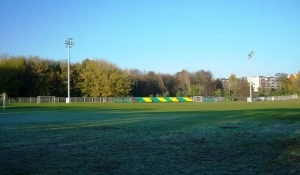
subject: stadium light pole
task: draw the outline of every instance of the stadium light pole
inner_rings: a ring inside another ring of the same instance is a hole
[[[252,75],[250,74],[252,74],[251,70],[252,72],[251,68],[252,70],[251,65],[252,67],[251,62],[252,58],[254,54],[254,51],[252,51],[248,54],[249,66],[249,70],[250,68],[249,72],[250,76],[249,74],[250,78],[249,76],[250,82],[249,80],[250,86],[250,96],[248,100],[246,101],[251,102],[252,102]]]
[[[6,94],[4,93],[0,96],[2,96],[3,104],[3,109],[4,111],[5,107],[6,103],[5,105],[6,99]]]
[[[66,100],[66,103],[70,103],[71,99],[70,101],[70,47],[71,49],[74,44],[73,38],[67,38],[69,39],[65,40],[65,45],[68,49],[68,96]]]

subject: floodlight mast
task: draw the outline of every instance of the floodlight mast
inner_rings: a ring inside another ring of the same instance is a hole
[[[73,40],[73,38],[67,38],[69,39],[65,40],[65,45],[68,49],[68,96],[66,100],[66,103],[70,103],[71,99],[70,98],[70,48],[72,48],[72,47],[75,43]]]
[[[254,51],[252,51],[248,54],[249,66],[249,75],[250,73],[249,77],[250,76],[249,78],[250,82],[249,80],[250,86],[250,96],[248,100],[246,101],[251,102],[252,102],[252,77],[251,73],[252,75],[252,70],[250,69],[252,69],[251,65],[252,67],[251,62],[252,58],[254,54]]]
[[[2,95],[1,95],[3,99],[2,98],[3,102],[3,111],[5,108],[6,103],[5,105],[6,100],[6,96],[4,92]]]

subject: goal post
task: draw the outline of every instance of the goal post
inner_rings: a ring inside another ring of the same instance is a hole
[[[207,97],[199,96],[193,96],[193,101],[196,102],[218,102],[219,101],[218,97],[212,96],[205,96]]]
[[[0,105],[1,105],[4,110],[6,106],[6,94],[4,93],[2,93],[0,97]]]
[[[203,102],[203,96],[193,96],[193,101],[196,102]]]
[[[37,103],[55,103],[55,96],[37,96]]]

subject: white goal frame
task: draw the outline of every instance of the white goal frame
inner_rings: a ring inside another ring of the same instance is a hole
[[[205,96],[207,97],[201,96],[193,96],[193,101],[196,102],[218,102],[219,101],[218,97],[212,96]]]
[[[203,96],[193,96],[193,101],[196,102],[203,102]]]
[[[40,103],[55,103],[55,96],[37,96],[37,101],[38,105]]]

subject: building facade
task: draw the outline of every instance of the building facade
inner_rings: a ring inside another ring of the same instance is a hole
[[[250,84],[250,79],[252,82],[253,92],[256,93],[262,92],[263,93],[272,89],[276,89],[278,87],[278,83],[277,82],[276,77],[272,77],[258,76],[253,76],[250,78],[251,77],[247,77],[247,80]]]

